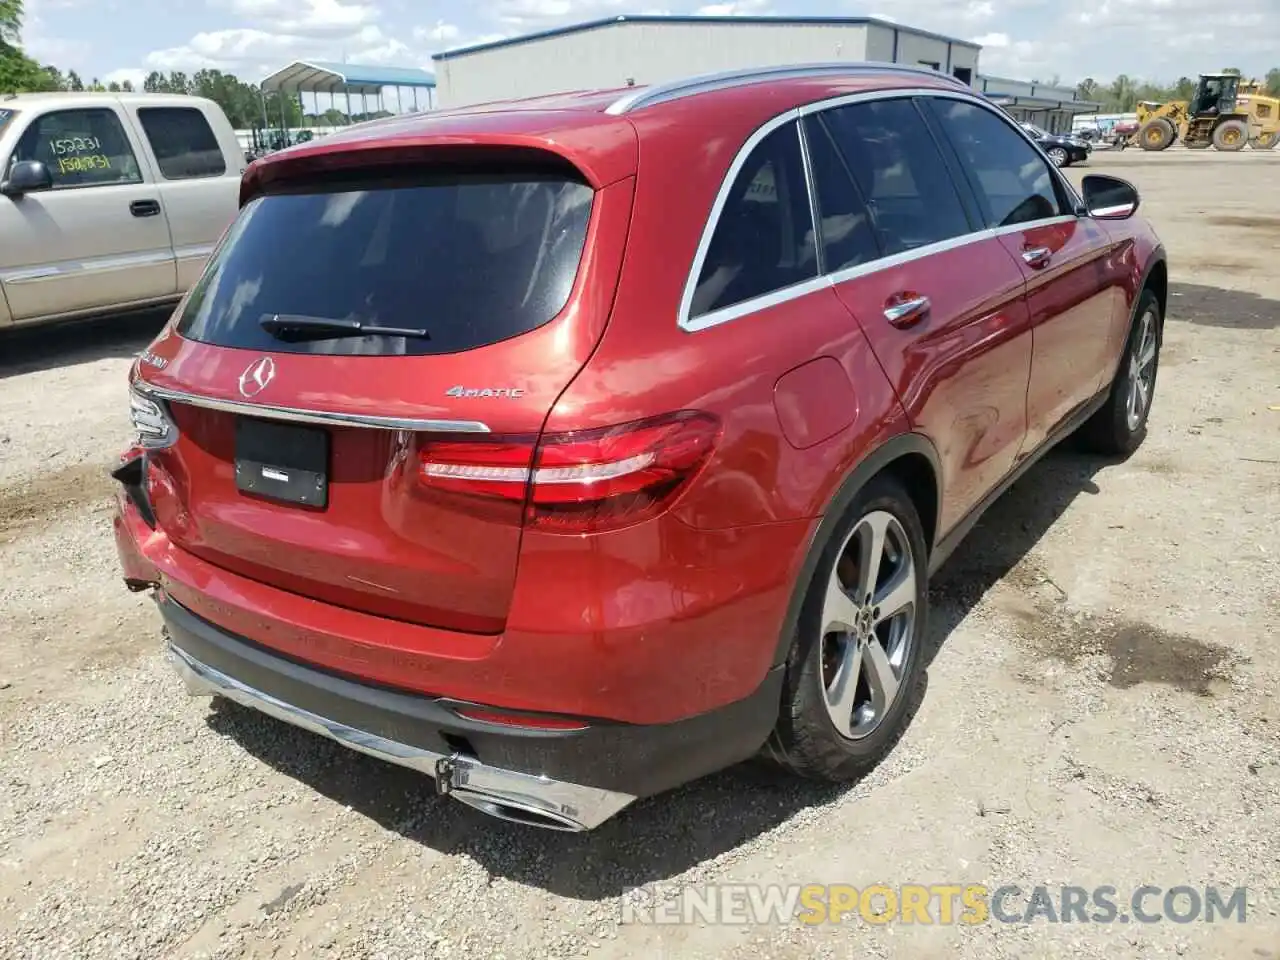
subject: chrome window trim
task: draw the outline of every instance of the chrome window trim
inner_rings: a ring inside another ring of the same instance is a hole
[[[315,425],[421,432],[489,434],[491,430],[487,424],[477,421],[434,419],[401,418],[319,411],[214,398],[153,385],[141,380],[134,380],[133,389],[152,399],[185,404],[223,412],[274,420]]]
[[[932,255],[1008,234],[1035,228],[1079,221],[1080,214],[1068,214],[996,228],[985,228],[874,260],[833,274],[829,273],[694,317],[690,316],[692,301],[710,243],[736,177],[755,148],[771,133],[787,122],[796,121],[802,137],[802,155],[813,209],[815,186],[801,120],[805,117],[849,104],[901,98],[932,97],[960,100],[986,109],[1014,127],[1008,116],[995,105],[968,91],[967,86],[963,92],[931,88],[906,88],[870,91],[840,95],[791,108],[767,121],[748,138],[735,156],[722,182],[705,223],[679,306],[676,325],[682,330],[691,333],[717,326],[799,298],[827,287]],[[1046,167],[1064,183],[1066,179],[1049,163]],[[820,243],[816,213],[812,214],[815,228],[815,242]],[[1020,128],[1017,133],[1034,147],[1034,141]]]
[[[825,254],[822,241],[818,200],[813,172],[809,141],[805,123],[797,121],[796,128],[799,141],[803,176],[808,197],[808,206],[815,250],[815,263],[817,271],[817,278],[821,278],[826,272]]]
[[[609,105],[604,112],[610,115],[621,116],[643,108],[699,94],[770,80],[891,74],[945,80],[965,90],[973,89],[960,79],[940,71],[904,64],[873,61],[845,62],[836,61],[749,68],[700,74],[644,87],[623,95]]]

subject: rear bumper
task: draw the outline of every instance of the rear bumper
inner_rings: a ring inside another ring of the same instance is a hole
[[[507,627],[501,635],[470,634],[394,620],[295,594],[222,569],[175,544],[164,530],[147,523],[124,480],[117,496],[115,535],[122,568],[131,589],[158,586],[163,594],[201,619],[285,659],[373,685],[518,711],[605,719],[633,725],[669,725],[731,707],[758,694],[777,662],[778,639],[795,578],[815,522],[804,520],[722,531],[697,531],[672,518],[659,530],[642,524],[630,531],[626,562],[593,544],[583,548],[565,538],[527,536]]]
[[[591,722],[578,729],[538,730],[472,720],[455,711],[475,705],[378,687],[288,660],[205,621],[163,594],[158,603],[169,634],[169,657],[193,695],[218,695],[383,760],[419,771],[435,779],[437,789],[489,814],[527,824],[561,830],[591,830],[640,797],[655,794],[748,758],[764,743],[775,719],[782,676],[781,668],[772,671],[753,697],[714,712],[672,724],[646,726]]]

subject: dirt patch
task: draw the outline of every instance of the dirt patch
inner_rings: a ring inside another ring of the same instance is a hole
[[[1120,689],[1130,689],[1141,684],[1159,684],[1204,697],[1217,695],[1227,688],[1238,659],[1230,649],[1205,643],[1187,635],[1170,632],[1146,623],[1131,621],[1110,622],[1088,616],[1055,620],[1054,615],[1041,609],[1037,624],[1024,615],[1019,617],[1026,637],[1038,654],[1071,665],[1077,665],[1087,657],[1103,656],[1111,662],[1104,679],[1110,686]]]
[[[1050,578],[1038,571],[1033,563],[1018,564],[1005,580],[999,607],[1016,623],[1018,632],[1037,657],[1076,666],[1089,658],[1100,657],[1108,661],[1103,678],[1111,687],[1127,690],[1142,684],[1160,684],[1202,697],[1216,696],[1228,690],[1234,670],[1244,661],[1235,651],[1135,620],[1106,618],[1068,610],[1066,593]]]
[[[1170,296],[1167,312],[1169,319],[1200,325],[1225,328],[1257,330],[1268,330],[1280,328],[1280,300],[1271,299],[1249,292],[1197,284],[1175,283],[1170,285]]]
[[[1198,270],[1235,275],[1250,274],[1256,271],[1257,267],[1251,263],[1240,260],[1231,261],[1219,260],[1208,260],[1204,261],[1197,261],[1194,265]]]
[[[1208,222],[1215,225],[1265,231],[1271,233],[1280,233],[1280,217],[1264,216],[1220,215],[1209,218]]]
[[[81,506],[99,504],[105,508],[108,504],[112,486],[108,465],[100,463],[76,463],[50,473],[43,474],[32,480],[19,480],[0,491],[0,535]]]

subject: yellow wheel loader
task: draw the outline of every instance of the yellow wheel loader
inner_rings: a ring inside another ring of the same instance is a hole
[[[1265,95],[1257,81],[1244,81],[1236,74],[1202,74],[1199,79],[1196,93],[1192,101],[1173,101],[1163,104],[1144,102],[1137,105],[1138,129],[1133,137],[1144,150],[1158,151],[1166,149],[1178,138],[1190,149],[1204,149],[1211,146],[1221,151],[1236,152],[1250,144],[1255,149],[1273,149],[1280,140],[1280,99]]]

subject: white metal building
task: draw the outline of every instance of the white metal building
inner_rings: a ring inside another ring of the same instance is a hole
[[[625,15],[443,52],[434,56],[438,103],[446,107],[575,90],[650,84],[708,72],[795,63],[847,61],[895,62],[945,71],[974,86],[978,73],[980,45],[873,18],[807,17]]]
[[[975,86],[990,99],[997,103],[1018,120],[1032,123],[1051,133],[1071,133],[1076,115],[1094,114],[1101,108],[1101,104],[1080,99],[1075,88],[989,76],[978,76]]]

